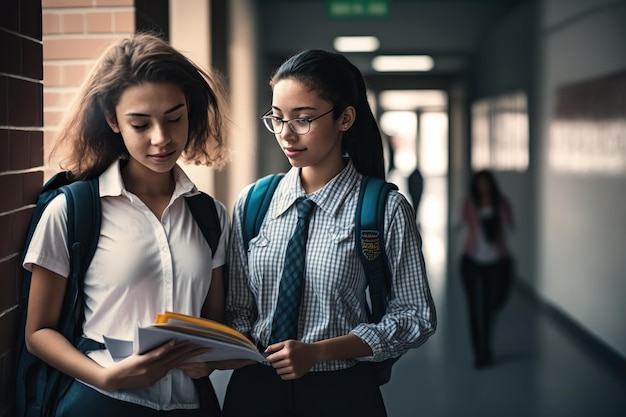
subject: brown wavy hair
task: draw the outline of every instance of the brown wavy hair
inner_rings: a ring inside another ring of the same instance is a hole
[[[114,160],[129,155],[120,134],[113,132],[106,121],[105,115],[115,116],[115,108],[123,92],[128,88],[145,82],[172,83],[180,86],[186,98],[189,110],[189,130],[187,143],[181,156],[185,161],[220,168],[226,163],[227,155],[224,122],[228,119],[223,115],[227,106],[225,84],[219,73],[205,71],[159,37],[148,33],[138,33],[129,38],[119,40],[107,48],[82,84],[72,105],[61,124],[52,155],[64,148],[66,156],[61,162],[61,168],[70,171],[73,178],[80,179],[98,177]]]

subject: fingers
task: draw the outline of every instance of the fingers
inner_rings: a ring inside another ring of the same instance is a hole
[[[211,362],[188,362],[177,367],[180,369],[187,375],[192,378],[196,379],[204,377],[209,375],[216,369]]]
[[[207,352],[211,350],[211,348],[202,346],[188,342],[180,342],[176,344],[166,356],[166,361],[164,362],[172,368],[177,367],[195,357]]]
[[[277,352],[283,349],[285,346],[287,342],[288,341],[283,341],[285,342],[281,342],[270,345],[266,348],[264,352],[269,355],[273,353]]]
[[[209,351],[211,348],[202,346],[186,341],[178,341],[172,340],[167,343],[154,349],[151,351],[139,356],[143,356],[147,364],[152,364],[155,366],[160,366],[167,370],[177,367],[193,358]]]

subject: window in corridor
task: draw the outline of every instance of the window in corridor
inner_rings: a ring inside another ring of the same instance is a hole
[[[417,220],[423,242],[423,248],[433,292],[437,293],[444,281],[447,244],[448,180],[448,145],[449,141],[448,100],[447,92],[440,90],[388,90],[380,92],[378,105],[380,112],[380,127],[389,143],[387,162],[389,170],[387,178],[398,186],[400,191],[417,207]],[[409,185],[409,179],[416,169],[420,175],[412,178],[422,178],[412,184],[421,184],[421,194],[417,195],[417,205],[414,200]]]
[[[528,167],[529,155],[527,98],[525,93],[519,92],[478,100],[472,105],[471,112],[472,129],[471,134],[471,162],[473,170],[488,169],[500,171],[526,171]]]

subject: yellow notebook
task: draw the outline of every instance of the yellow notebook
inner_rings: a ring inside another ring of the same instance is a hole
[[[155,323],[149,326],[142,327],[138,326],[135,341],[135,351],[141,354],[153,349],[173,339],[190,341],[202,346],[209,347],[209,351],[192,359],[197,362],[239,359],[250,359],[263,362],[264,356],[249,339],[235,329],[220,323],[206,319],[173,312],[165,312],[157,315]]]

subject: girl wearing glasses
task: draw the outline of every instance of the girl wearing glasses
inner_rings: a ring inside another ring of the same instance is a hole
[[[359,70],[343,56],[319,50],[310,50],[296,54],[283,63],[269,81],[274,93],[271,108],[262,118],[292,166],[276,189],[258,236],[250,240],[248,251],[242,239],[241,226],[244,204],[249,188],[243,190],[235,206],[229,254],[229,291],[227,297],[227,319],[231,325],[251,338],[267,355],[267,363],[245,366],[233,372],[226,393],[223,412],[225,416],[386,416],[386,411],[372,363],[399,356],[422,343],[434,332],[436,325],[435,311],[424,268],[420,239],[411,205],[395,190],[389,195],[385,210],[385,247],[393,278],[391,297],[386,314],[379,323],[368,323],[365,293],[366,277],[356,250],[354,234],[354,217],[362,175],[384,178],[383,146],[378,126],[367,101],[365,82]],[[299,260],[289,261],[293,249],[289,241],[297,222],[298,202],[304,198],[313,202],[308,222],[308,238],[305,244],[306,254]],[[284,271],[301,261],[305,264],[298,304],[292,315],[282,310]],[[278,332],[283,319],[296,318],[296,332],[286,337]]]

